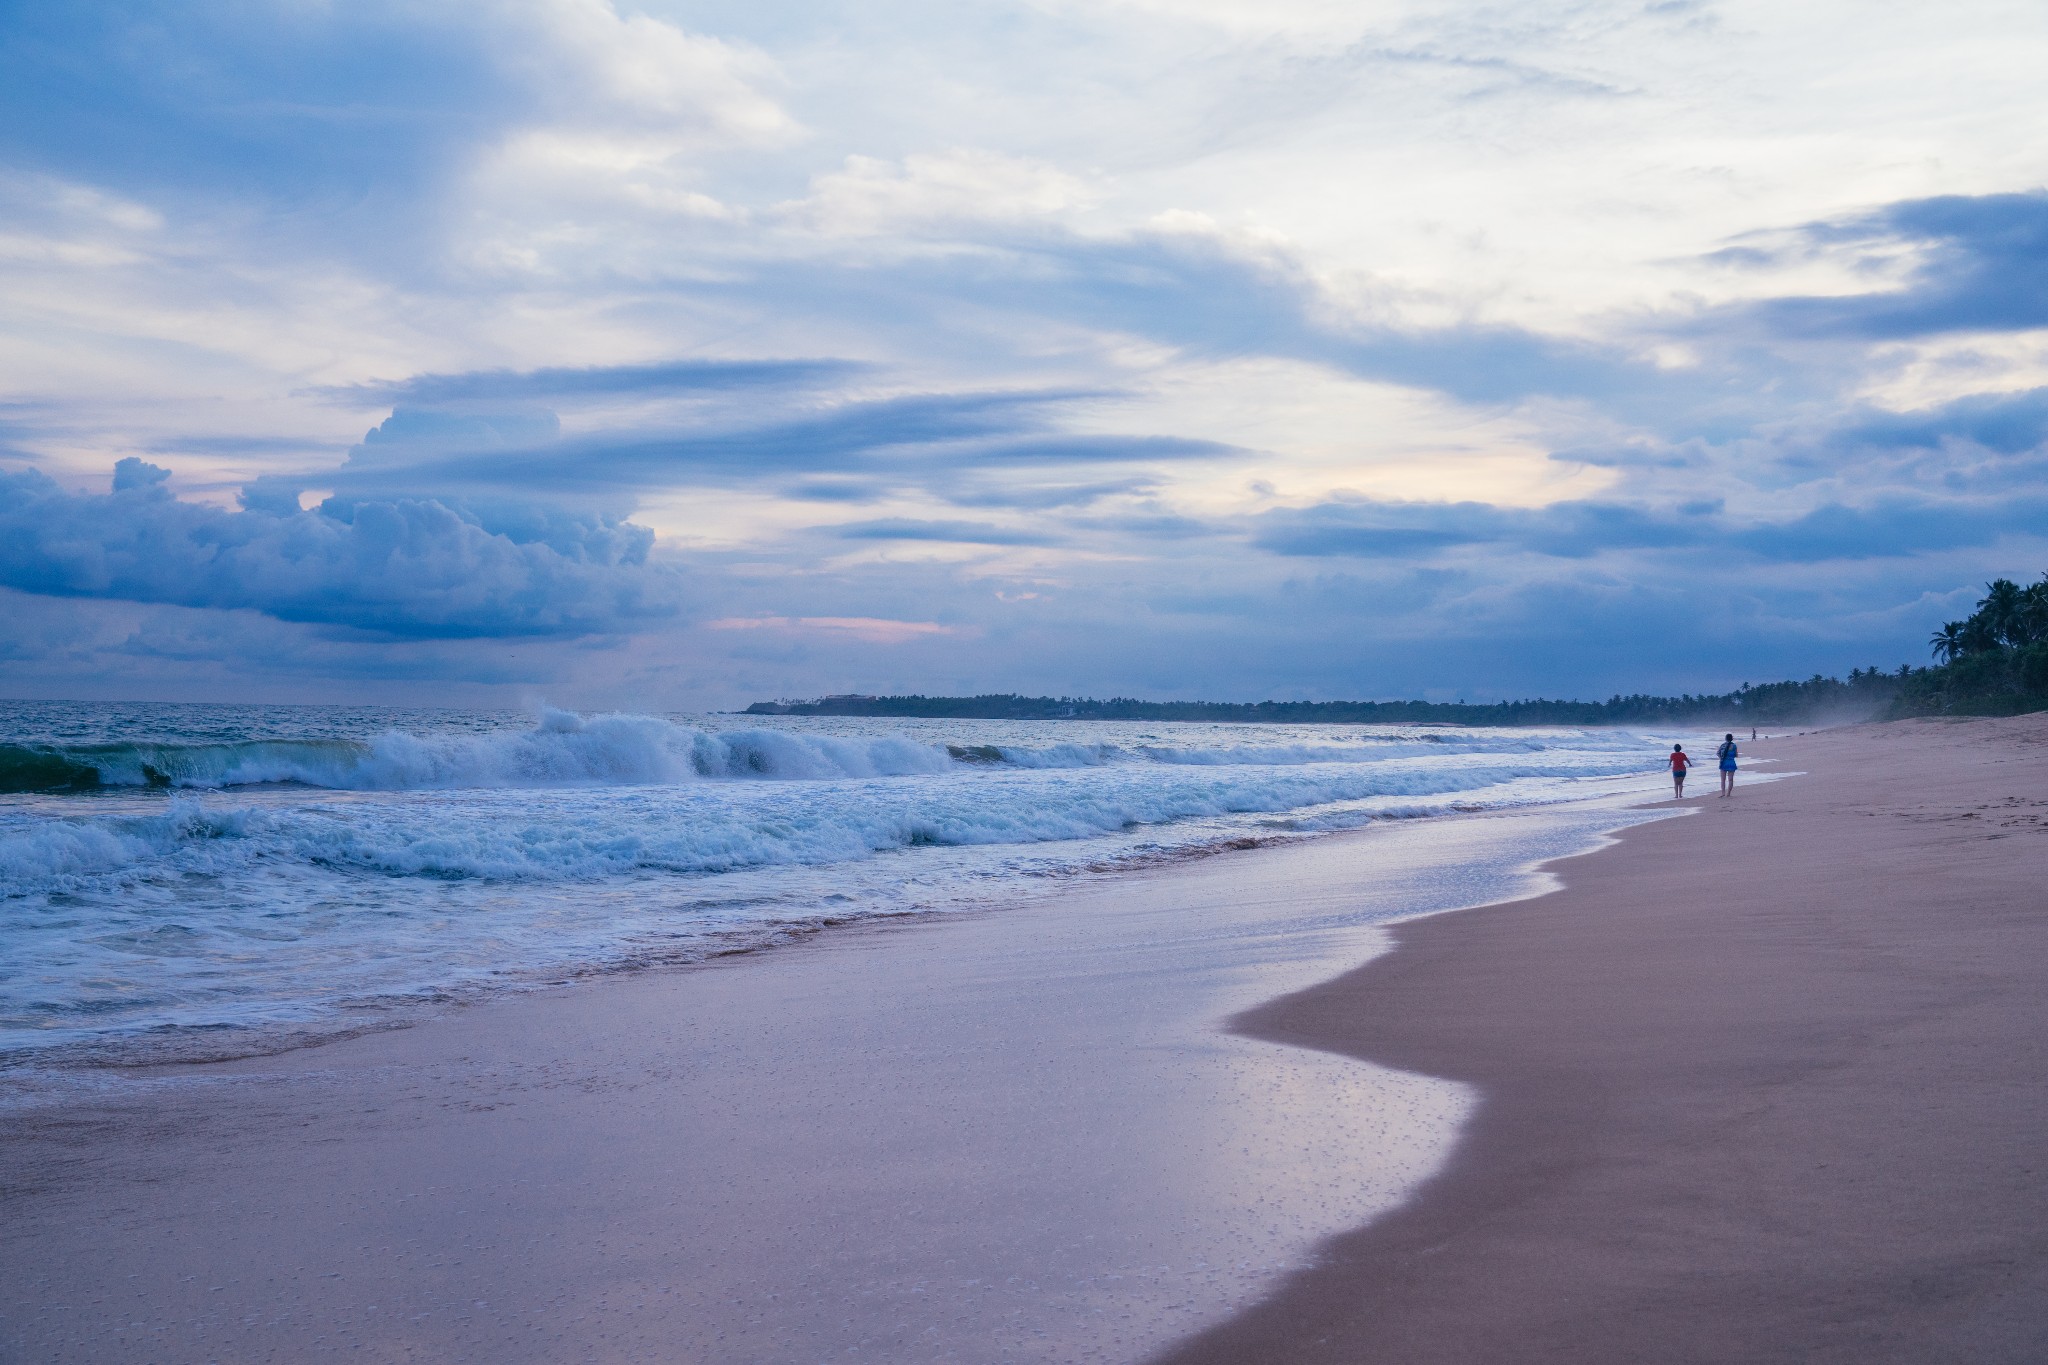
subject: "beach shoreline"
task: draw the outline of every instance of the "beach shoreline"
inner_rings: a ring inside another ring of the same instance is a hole
[[[0,1252],[0,1342],[26,1359],[252,1358],[342,1350],[376,1359],[686,1358],[781,1361],[852,1349],[903,1360],[1136,1360],[1255,1301],[1323,1239],[1397,1206],[1448,1154],[1471,1098],[1465,1086],[1223,1033],[1229,1016],[1366,960],[1385,945],[1383,920],[1543,890],[1536,862],[1595,846],[1608,830],[1647,817],[1616,799],[1404,822],[1106,879],[1005,910],[817,936],[798,948],[491,1000],[402,1028],[273,1056],[141,1070],[0,1118],[10,1238]]]
[[[854,1349],[891,1359],[1168,1361],[2028,1358],[2043,1301],[2028,1229],[2045,1210],[2030,1178],[2042,1109],[2009,1074],[1969,1077],[1982,1119],[1942,1086],[1954,1048],[2004,1047],[2024,1075],[2037,1026],[2010,1001],[2048,971],[2028,910],[2039,902],[2048,723],[2023,719],[1855,728],[1765,742],[1756,756],[1796,777],[1688,799],[1597,803],[1406,822],[1113,878],[1013,909],[820,935],[797,948],[485,1002],[416,1024],[285,1054],[135,1073],[132,1092],[62,1102],[0,1136],[11,1222],[0,1333],[21,1359],[349,1354],[372,1359],[690,1358],[777,1362]],[[1835,1097],[1876,1146],[1772,1187],[1842,1120],[1800,1108],[1812,1079],[1867,1070],[1872,1029],[1911,1030],[1982,985],[1992,962],[1990,1019],[1920,1050],[1908,1094],[1937,1098],[1945,1130],[1895,1114],[1896,1067]],[[1888,793],[1865,780],[1877,757],[1920,773],[1917,791]],[[1873,1175],[1938,1189],[1942,1206],[1903,1208]],[[1776,1168],[1728,1133],[1775,1133]],[[1760,876],[1783,892],[1743,911]],[[1838,939],[1875,958],[1834,961]]]
[[[1852,726],[1763,745],[1800,777],[1687,799],[1693,818],[1633,826],[1602,854],[1563,865],[1561,889],[1538,900],[1406,922],[1393,950],[1356,971],[1244,1013],[1232,1025],[1246,1035],[1471,1083],[1482,1097],[1451,1161],[1406,1207],[1322,1246],[1317,1262],[1255,1308],[1157,1357],[1154,1365],[1253,1365],[1257,1362],[2035,1361],[2048,1334],[2048,1025],[2039,1006],[2048,984],[2048,717]]]

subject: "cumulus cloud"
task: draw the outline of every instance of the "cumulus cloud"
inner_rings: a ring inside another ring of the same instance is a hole
[[[641,126],[671,134],[697,131],[759,140],[782,137],[796,131],[792,118],[758,87],[775,74],[772,62],[756,50],[684,29],[654,14],[622,12],[608,0],[526,0],[503,7],[504,24],[495,31],[501,61],[527,72],[531,82],[563,117]]]
[[[0,474],[0,585],[30,593],[256,611],[279,619],[420,639],[507,636],[573,636],[638,628],[676,611],[677,585],[672,575],[647,562],[653,533],[628,523],[515,504],[475,508],[428,499],[334,500],[311,512],[235,511],[175,499],[163,486],[168,472],[136,459],[121,461],[110,495],[69,494],[42,473]]]

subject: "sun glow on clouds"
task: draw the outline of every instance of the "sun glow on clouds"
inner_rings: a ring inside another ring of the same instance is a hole
[[[1983,0],[1940,8],[1545,0],[1510,8],[1293,0],[1049,0],[812,11],[774,1],[726,11],[568,0],[384,8],[256,3],[232,21],[174,6],[88,23],[73,6],[21,7],[0,23],[0,485],[9,602],[71,613],[23,629],[0,686],[61,693],[86,678],[232,694],[243,678],[381,677],[394,694],[546,677],[553,695],[605,703],[725,705],[761,693],[948,686],[1215,696],[1578,693],[1899,662],[1979,579],[2048,566],[2032,498],[2048,479],[2048,182],[2047,13]]]

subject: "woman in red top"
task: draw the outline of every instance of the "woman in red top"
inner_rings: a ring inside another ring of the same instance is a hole
[[[1691,761],[1684,751],[1682,745],[1674,744],[1672,752],[1669,757],[1669,765],[1674,784],[1674,799],[1682,799],[1685,779]]]

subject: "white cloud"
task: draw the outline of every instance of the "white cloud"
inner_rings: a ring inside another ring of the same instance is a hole
[[[960,228],[964,225],[1060,218],[1089,207],[1095,197],[1085,179],[1041,161],[972,148],[954,148],[942,152],[911,154],[898,162],[858,155],[849,157],[841,169],[814,178],[807,199],[780,206],[788,220],[828,235],[859,236]]]
[[[609,0],[531,0],[503,11],[504,26],[497,35],[502,61],[526,70],[548,106],[562,122],[661,131],[681,141],[690,137],[761,144],[785,139],[797,130],[793,119],[759,87],[775,78],[775,65],[757,50],[682,29],[650,14],[622,15]]]
[[[501,60],[524,74],[535,94],[533,110],[481,156],[466,184],[462,219],[470,229],[460,257],[497,273],[554,273],[583,266],[592,252],[612,251],[611,268],[633,268],[618,247],[642,257],[651,249],[647,237],[680,222],[743,222],[747,214],[708,190],[704,159],[743,149],[756,152],[785,147],[803,135],[797,121],[763,88],[779,82],[775,64],[758,50],[686,30],[647,13],[623,15],[607,0],[534,0],[510,11],[496,38]]]

